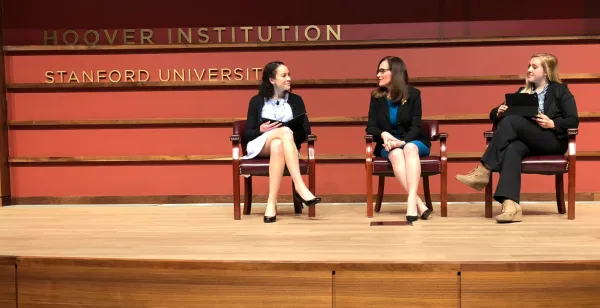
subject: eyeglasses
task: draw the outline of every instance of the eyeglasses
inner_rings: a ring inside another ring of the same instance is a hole
[[[386,72],[386,71],[390,71],[392,69],[379,69],[378,68],[377,73],[382,73],[382,74]]]

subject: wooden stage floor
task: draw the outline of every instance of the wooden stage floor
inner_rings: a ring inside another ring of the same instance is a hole
[[[276,224],[263,224],[264,206],[253,205],[253,214],[234,221],[232,206],[89,205],[73,206],[16,206],[0,208],[0,257],[0,286],[0,307],[157,307],[444,307],[561,307],[563,303],[573,307],[598,307],[600,299],[600,204],[577,203],[576,219],[572,221],[557,213],[554,203],[524,204],[525,214],[523,223],[499,224],[485,217],[483,204],[449,204],[449,217],[441,218],[437,205],[432,219],[399,226],[370,226],[370,221],[404,221],[405,205],[384,203],[382,211],[369,220],[364,205],[318,205],[316,218],[308,218],[307,213],[295,216],[292,205],[280,205]],[[494,215],[500,211],[500,205],[494,205]]]
[[[437,206],[431,220],[415,222],[412,226],[370,226],[370,221],[405,221],[405,206],[394,204],[382,206],[382,211],[370,219],[366,217],[365,206],[349,205],[318,205],[316,218],[308,218],[307,214],[294,215],[292,206],[280,205],[277,223],[267,224],[262,222],[264,206],[255,206],[251,215],[242,217],[240,221],[233,220],[232,206],[46,206],[41,207],[25,206],[4,207],[0,209],[0,255],[26,256],[157,259],[261,261],[404,262],[434,261],[438,262],[574,260],[600,260],[600,205],[578,203],[576,220],[570,221],[558,213],[554,204],[524,205],[524,221],[516,224],[497,224],[494,220],[483,217],[483,205],[450,204],[448,217],[440,217]],[[495,214],[500,210],[500,206],[494,206]]]

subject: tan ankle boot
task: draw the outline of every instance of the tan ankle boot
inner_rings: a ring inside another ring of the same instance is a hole
[[[496,221],[500,223],[517,222],[522,221],[522,207],[517,203],[509,199],[505,199],[502,205],[502,213],[496,216]]]
[[[456,175],[456,179],[462,183],[467,185],[476,190],[480,191],[484,189],[488,183],[491,171],[487,169],[481,165],[472,170],[466,175]]]

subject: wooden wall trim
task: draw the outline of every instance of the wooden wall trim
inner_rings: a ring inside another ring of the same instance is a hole
[[[5,205],[10,203],[11,188],[10,177],[10,169],[8,161],[9,155],[8,126],[8,117],[7,106],[6,89],[5,66],[5,57],[3,47],[0,51],[0,197],[1,199],[0,206]],[[0,46],[3,46],[4,34],[3,1],[0,0]]]
[[[10,164],[20,166],[31,165],[35,166],[46,165],[70,165],[93,164],[119,164],[132,163],[136,164],[149,163],[157,164],[182,163],[231,164],[232,156],[220,155],[155,155],[153,156],[76,156],[54,157],[14,157],[9,159]],[[365,163],[365,156],[362,154],[321,154],[316,156],[317,163]],[[482,156],[483,152],[450,152],[447,155],[449,161],[471,161],[479,159]],[[577,151],[577,160],[598,160],[600,157],[600,151]],[[306,157],[301,158],[306,159]]]
[[[233,117],[231,118],[183,118],[161,119],[107,119],[85,120],[18,120],[8,121],[9,129],[57,129],[98,128],[132,128],[155,127],[230,127],[234,121],[245,120],[243,117]],[[462,114],[460,115],[446,115],[424,116],[422,120],[436,120],[443,124],[460,123],[464,124],[477,123],[490,123],[489,114]],[[311,118],[311,125],[316,126],[357,125],[365,125],[367,121],[367,116],[350,116],[348,117],[321,117]],[[580,121],[600,120],[600,112],[579,112]]]
[[[205,80],[201,81],[169,81],[163,82],[159,81],[137,82],[107,82],[53,83],[8,83],[6,87],[8,92],[57,92],[102,91],[165,90],[206,89],[229,89],[233,88],[240,89],[247,88],[254,89],[258,86],[260,81],[248,80],[233,81],[213,80]],[[468,85],[495,84],[522,84],[525,76],[519,73],[514,75],[472,76],[412,77],[411,84],[418,86]],[[360,78],[358,79],[307,79],[294,81],[294,88],[336,88],[359,87],[375,87],[375,78]],[[565,82],[600,82],[600,73],[574,73],[572,74],[562,74],[561,79]]]
[[[61,197],[49,196],[13,197],[13,205],[65,205],[70,204],[74,205],[81,204],[189,204],[196,203],[200,204],[213,203],[220,203],[233,204],[233,195],[145,195],[143,196],[59,196]],[[366,194],[331,194],[329,195],[320,195],[325,203],[362,203],[366,202]],[[471,193],[469,194],[448,194],[448,202],[483,202],[485,197],[483,193]],[[526,201],[532,201],[555,202],[556,198],[555,193],[521,193],[521,200]],[[600,192],[577,192],[575,200],[585,202],[600,201]],[[384,202],[397,202],[401,203],[406,202],[407,194],[386,194]],[[268,195],[253,195],[253,202],[258,203],[266,203]],[[277,200],[281,203],[292,203],[292,195],[280,195]],[[440,202],[440,194],[432,194],[432,202]],[[483,204],[481,210],[484,211]]]
[[[222,51],[284,50],[319,49],[352,49],[385,48],[443,47],[466,46],[513,45],[570,44],[587,44],[600,42],[600,35],[583,35],[581,36],[542,36],[520,37],[493,37],[459,38],[406,39],[367,40],[326,41],[304,42],[235,43],[199,44],[171,44],[125,45],[102,45],[90,46],[78,45],[74,46],[36,45],[4,46],[5,52],[9,54],[42,54],[46,55],[59,54],[89,54],[122,53],[207,52]]]

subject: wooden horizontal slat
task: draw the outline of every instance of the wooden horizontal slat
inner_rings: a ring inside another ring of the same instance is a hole
[[[577,44],[596,43],[600,41],[600,35],[585,35],[583,36],[542,36],[520,37],[497,37],[410,39],[366,40],[326,41],[302,42],[271,42],[204,44],[156,44],[134,45],[101,45],[91,46],[77,45],[73,46],[61,45],[37,45],[5,46],[4,51],[9,54],[62,54],[109,53],[170,52],[193,52],[239,50],[259,50],[312,49],[345,49],[400,47],[425,47],[448,46],[470,46],[503,45],[548,44]]]
[[[9,200],[11,205],[53,204],[175,204],[198,203],[233,203],[233,197],[231,194],[225,195],[150,195],[128,196],[46,196],[24,197],[13,197]],[[363,194],[330,194],[320,195],[325,203],[364,203],[367,195]],[[480,202],[484,201],[484,194],[480,193],[474,193],[456,194],[450,193],[448,196],[448,202]],[[521,200],[526,201],[535,201],[554,202],[557,196],[553,193],[521,193]],[[578,192],[576,195],[576,201],[600,201],[600,193],[596,192]],[[407,198],[406,194],[391,194],[386,193],[385,202],[406,202]],[[284,203],[294,202],[291,194],[280,194],[277,202]],[[266,203],[269,195],[253,194],[253,202],[262,203]],[[439,193],[432,193],[432,202],[440,202],[440,197]]]
[[[9,127],[12,129],[36,129],[46,128],[50,129],[69,128],[116,128],[163,127],[183,127],[230,126],[235,121],[243,120],[246,118],[238,117],[232,118],[184,118],[162,119],[137,119],[115,120],[106,119],[90,120],[37,120],[9,121]],[[422,118],[425,120],[436,120],[442,123],[489,123],[489,114],[461,114],[459,115],[446,115],[426,116]],[[356,117],[319,117],[310,119],[311,124],[318,126],[333,125],[365,125],[367,121],[367,116],[358,116]],[[600,119],[600,112],[580,112],[579,116],[581,120],[596,120]]]
[[[87,128],[92,127],[135,127],[146,126],[153,127],[157,126],[164,127],[193,126],[231,126],[234,121],[245,120],[245,117],[234,117],[230,118],[184,118],[162,119],[139,119],[117,120],[104,119],[94,120],[44,120],[22,121],[9,121],[9,127],[16,129],[20,128],[47,127],[53,128],[57,127],[72,128],[83,127]],[[320,117],[310,119],[311,124],[319,124],[323,125],[328,124],[365,124],[368,117]],[[472,115],[476,117],[481,115]]]
[[[111,82],[53,83],[8,83],[6,87],[8,91],[16,92],[73,91],[93,91],[141,90],[198,89],[231,88],[254,88],[258,86],[260,81],[250,81],[246,80],[236,81],[226,81],[220,80],[210,81],[171,81],[163,82],[159,81],[137,82]],[[524,75],[517,74],[513,75],[475,76],[411,77],[411,84],[416,85],[466,85],[510,83],[508,84],[523,83]],[[294,81],[294,88],[319,88],[360,87],[375,87],[375,78],[363,78],[361,79],[307,79]],[[562,74],[561,79],[566,82],[576,82],[580,81],[591,82],[600,81],[600,73],[574,73],[572,74]]]
[[[11,164],[69,164],[102,163],[172,163],[178,162],[193,163],[221,163],[230,164],[232,159],[231,156],[221,155],[159,155],[155,156],[79,156],[57,157],[17,157],[8,159]],[[318,162],[341,163],[349,163],[364,162],[366,157],[362,154],[322,154],[315,157]],[[449,152],[448,159],[452,161],[473,160],[478,159],[482,156],[483,152]],[[577,151],[577,158],[600,158],[600,151]],[[304,155],[302,158],[307,159]],[[436,156],[436,153],[431,154]]]
[[[9,162],[14,163],[114,163],[137,162],[213,162],[231,162],[232,158],[230,156],[218,155],[180,155],[176,156],[168,155],[156,155],[154,156],[81,156],[59,157],[35,157],[11,158]]]

